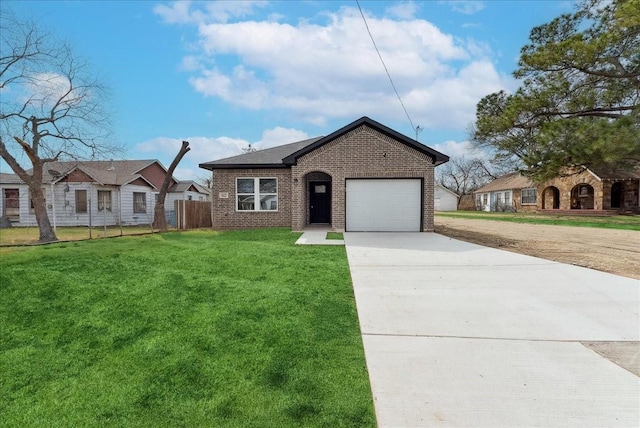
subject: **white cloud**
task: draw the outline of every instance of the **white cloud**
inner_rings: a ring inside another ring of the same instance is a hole
[[[387,15],[401,19],[412,19],[419,10],[419,6],[415,2],[411,1],[401,2],[392,6],[388,7],[386,10]]]
[[[279,109],[294,112],[297,118],[308,123],[323,124],[332,118],[347,119],[368,115],[387,120],[396,120],[404,117],[404,112],[390,84],[357,8],[343,7],[336,12],[323,12],[324,22],[301,21],[295,24],[266,20],[244,20],[228,23],[210,9],[195,3],[189,14],[195,15],[197,6],[202,17],[198,26],[200,52],[183,60],[183,69],[193,71],[189,81],[195,90],[206,96],[218,98],[230,104],[253,110]],[[490,60],[493,54],[486,44],[471,39],[459,40],[425,20],[412,17],[417,7],[412,1],[389,8],[385,17],[368,16],[367,21],[393,80],[412,117],[419,117],[421,125],[441,129],[466,127],[474,115],[476,104],[482,96],[506,87],[511,79],[498,73]]]
[[[266,130],[263,132],[261,140],[254,145],[258,149],[264,149],[290,143],[304,140],[310,138],[306,132],[290,128],[277,127],[272,129]]]
[[[256,8],[267,6],[268,1],[252,1],[248,0],[240,1],[223,1],[207,2],[204,5],[204,11],[192,6],[195,4],[189,0],[173,1],[170,5],[161,4],[157,5],[152,10],[158,15],[168,24],[175,24],[200,23],[205,20],[213,20],[217,22],[227,22],[232,18],[249,16],[255,12]]]
[[[459,159],[463,157],[468,158],[486,158],[487,156],[484,152],[473,145],[473,143],[467,140],[458,142],[458,141],[449,140],[441,143],[431,144],[430,146],[434,149],[448,156],[453,159]]]
[[[452,10],[466,15],[471,15],[476,13],[484,9],[485,5],[483,1],[475,0],[449,0],[445,2],[445,3],[451,6]]]
[[[263,149],[303,140],[309,137],[305,132],[290,128],[277,127],[264,131],[260,140],[252,142],[242,139],[226,137],[204,137],[200,136],[181,138],[160,137],[138,144],[134,149],[140,155],[131,158],[154,158],[160,160],[164,166],[168,167],[180,149],[183,140],[189,141],[191,150],[185,155],[174,173],[175,177],[180,180],[195,179],[209,175],[209,171],[199,168],[200,163],[221,159],[242,154],[242,149],[248,148],[249,144],[258,149]]]

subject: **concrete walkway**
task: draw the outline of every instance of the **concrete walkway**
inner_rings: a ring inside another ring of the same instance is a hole
[[[552,427],[638,426],[640,419],[640,379],[638,375],[640,328],[640,281],[573,266],[475,245],[431,233],[345,233],[345,240],[379,427],[417,427],[436,426],[479,427]]]
[[[316,226],[306,228],[296,242],[297,245],[345,245],[345,240],[330,239],[326,239],[326,234],[331,231],[330,227]]]

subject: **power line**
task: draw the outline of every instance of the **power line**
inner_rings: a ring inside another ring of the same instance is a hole
[[[416,134],[416,139],[417,141],[418,134],[422,129],[422,128],[414,126],[409,114],[402,100],[396,87],[380,52],[368,25],[365,15],[360,5],[359,0],[355,0],[365,25],[367,31],[370,37],[374,47],[382,64],[394,91],[408,119],[412,128]]]

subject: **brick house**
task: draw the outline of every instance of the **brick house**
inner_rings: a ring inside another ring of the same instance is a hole
[[[538,209],[544,212],[551,210],[583,210],[606,211],[623,211],[640,212],[640,207],[638,194],[640,187],[640,164],[634,168],[628,169],[621,169],[614,166],[595,168],[591,167],[585,169],[580,172],[557,177],[538,186],[539,197],[538,202]]]
[[[499,211],[507,209],[518,211],[535,211],[545,213],[574,212],[613,214],[617,212],[640,212],[639,196],[640,182],[640,164],[636,168],[622,169],[613,167],[593,168],[586,168],[579,171],[567,171],[562,175],[537,185],[527,178],[517,173],[507,174],[491,182],[475,191],[476,209],[487,211]]]
[[[201,164],[200,167],[212,171],[213,185],[212,201],[213,215],[213,227],[221,229],[256,227],[290,227],[297,232],[312,224],[325,224],[338,231],[433,231],[434,183],[434,167],[448,161],[448,157],[367,117],[363,117],[329,135]]]

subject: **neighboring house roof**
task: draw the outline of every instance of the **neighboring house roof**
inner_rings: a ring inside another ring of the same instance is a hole
[[[18,175],[14,174],[2,173],[0,173],[0,183],[11,184],[24,184],[22,180],[20,179]]]
[[[634,167],[626,168],[622,168],[616,165],[612,165],[597,167],[589,167],[588,169],[599,178],[602,180],[610,179],[608,180],[635,179],[640,179],[640,161]]]
[[[431,157],[435,165],[447,162],[449,157],[387,127],[367,117],[363,117],[327,136],[314,138],[276,147],[200,164],[201,168],[212,170],[230,168],[286,168],[296,164],[297,159],[318,148],[363,125],[367,125],[381,133],[405,144],[410,147]]]
[[[49,162],[44,164],[43,171],[43,183],[51,182],[55,183],[60,181],[74,172],[79,171],[83,173],[101,185],[110,185],[121,186],[132,182],[138,179],[142,179],[152,187],[157,188],[152,182],[140,173],[142,170],[155,163],[166,173],[164,166],[157,160],[110,160],[106,161],[81,161]],[[26,171],[31,173],[31,170]]]
[[[170,188],[168,192],[175,193],[181,193],[187,191],[191,191],[200,193],[205,194],[209,194],[209,191],[205,187],[200,185],[192,180],[187,180],[185,181],[180,181]]]
[[[535,187],[535,184],[531,180],[517,172],[504,175],[481,187],[473,193],[484,193],[507,190],[529,188]]]
[[[449,193],[453,195],[458,198],[461,196],[456,193],[439,184],[436,184],[436,187]]]

